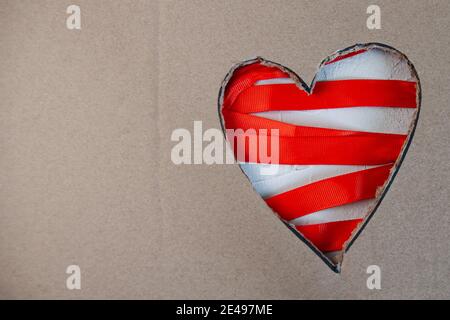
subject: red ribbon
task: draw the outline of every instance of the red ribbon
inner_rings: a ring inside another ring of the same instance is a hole
[[[230,80],[227,84],[226,89],[224,100],[224,105],[231,105],[235,100],[239,94],[254,85],[257,81],[266,79],[283,78],[289,77],[288,74],[275,67],[271,67],[259,64],[260,63],[254,63],[249,65],[241,67],[237,70],[235,72]]]
[[[252,138],[249,130],[255,129],[257,142],[253,144],[238,142],[237,138],[232,142],[236,159],[243,162],[249,161],[262,163],[266,162],[259,156],[272,154],[270,141],[267,141],[267,154],[259,150],[263,144],[259,143],[260,139],[278,139],[279,147],[278,164],[336,164],[359,165],[373,165],[393,162],[397,159],[407,135],[360,132],[356,131],[297,126],[255,116],[238,113],[226,109],[222,111],[227,129],[241,129],[249,133],[246,137],[248,141]],[[279,129],[279,137],[272,136],[273,129]],[[267,129],[267,135],[260,135],[262,129]],[[238,148],[246,148],[239,151]]]
[[[375,197],[377,188],[384,184],[389,175],[392,164],[364,170],[337,176],[312,183],[269,198],[265,200],[267,204],[285,220],[290,220],[318,211],[350,203]]]
[[[407,81],[395,80],[339,80],[333,81],[316,82],[312,94],[300,89],[296,84],[284,84],[262,85],[252,86],[241,93],[229,108],[235,111],[245,113],[250,113],[281,110],[305,110],[367,106],[412,108],[416,108],[416,83]]]
[[[338,61],[343,60],[347,58],[349,58],[356,55],[363,53],[367,51],[366,49],[362,49],[360,50],[354,51],[347,54],[341,55],[332,60],[325,63],[325,65],[327,65]]]
[[[312,225],[296,226],[296,228],[302,235],[316,246],[321,252],[328,252],[342,250],[344,244],[350,237],[353,231],[364,219],[355,219],[353,220],[339,221]]]

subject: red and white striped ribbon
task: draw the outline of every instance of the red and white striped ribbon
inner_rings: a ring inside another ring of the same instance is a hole
[[[277,129],[279,134],[279,164],[266,164],[259,158],[250,163],[248,145],[242,154],[235,151],[238,161],[255,189],[272,209],[285,221],[291,224],[320,251],[330,256],[345,249],[345,244],[376,203],[378,192],[387,182],[394,164],[399,157],[408,138],[411,126],[417,115],[417,80],[406,58],[393,50],[372,46],[340,55],[334,59],[322,65],[316,76],[311,93],[303,90],[287,72],[276,66],[259,61],[238,67],[233,73],[225,88],[221,111],[226,129],[266,129],[270,136],[270,130]],[[264,167],[277,166],[276,175],[262,175],[260,169]]]

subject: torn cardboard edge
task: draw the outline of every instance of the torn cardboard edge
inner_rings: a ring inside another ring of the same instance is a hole
[[[307,85],[305,81],[292,70],[282,65],[258,56],[235,64],[227,74],[221,84],[218,97],[218,109],[220,124],[225,137],[225,127],[222,112],[225,89],[236,70],[244,66],[258,62],[264,65],[275,67],[289,74],[290,78],[294,80],[298,87],[309,94],[313,93],[317,74],[321,67],[337,58],[344,56],[363,49],[367,50],[375,48],[388,52],[399,55],[405,60],[417,84],[416,96],[417,106],[414,121],[411,122],[407,137],[399,156],[394,164],[389,176],[383,186],[379,187],[375,199],[377,200],[373,206],[369,208],[361,223],[353,230],[349,238],[344,244],[343,249],[335,253],[333,256],[327,255],[321,251],[310,241],[306,238],[291,224],[279,217],[277,213],[272,210],[287,227],[318,256],[324,261],[327,266],[336,273],[340,273],[344,257],[354,242],[360,235],[368,223],[375,213],[385,196],[398,172],[412,141],[419,118],[422,97],[420,80],[417,72],[414,66],[407,56],[398,50],[388,45],[374,42],[372,43],[358,44],[336,51],[321,61],[316,70],[316,74],[311,82],[311,85]],[[245,176],[245,173],[239,165],[239,167]]]

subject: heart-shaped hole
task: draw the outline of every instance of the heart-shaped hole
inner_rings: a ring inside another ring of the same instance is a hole
[[[235,153],[236,160],[256,191],[288,227],[317,253],[334,271],[339,272],[344,254],[363,229],[377,208],[394,178],[406,153],[417,123],[420,106],[420,82],[414,67],[404,54],[391,47],[375,43],[354,46],[338,51],[322,61],[310,88],[290,69],[260,57],[242,62],[233,67],[224,80],[219,97],[219,114],[227,139]]]

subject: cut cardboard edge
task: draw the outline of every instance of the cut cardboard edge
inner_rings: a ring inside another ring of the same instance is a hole
[[[336,51],[323,59],[316,69],[315,75],[309,86],[296,72],[287,67],[259,56],[254,57],[233,65],[225,77],[220,87],[218,98],[218,111],[221,128],[226,142],[225,127],[222,112],[225,88],[236,70],[244,66],[258,62],[264,65],[276,67],[288,74],[300,88],[309,94],[314,91],[317,74],[321,67],[327,63],[339,57],[359,50],[377,48],[399,54],[407,63],[412,73],[416,80],[417,86],[416,94],[417,110],[414,120],[410,126],[407,140],[403,145],[402,150],[391,171],[389,177],[384,184],[378,189],[376,199],[378,199],[372,209],[369,209],[363,220],[352,232],[348,240],[344,243],[343,248],[337,255],[338,259],[334,261],[319,249],[299,232],[295,227],[280,217],[277,212],[271,210],[279,219],[284,224],[324,262],[330,269],[336,273],[341,273],[344,257],[354,242],[361,234],[379,207],[387,192],[391,186],[404,160],[413,138],[419,117],[421,105],[422,93],[420,79],[416,70],[413,64],[405,54],[395,48],[385,44],[374,42],[371,43],[357,44]],[[239,166],[240,169],[245,176],[243,169]]]

